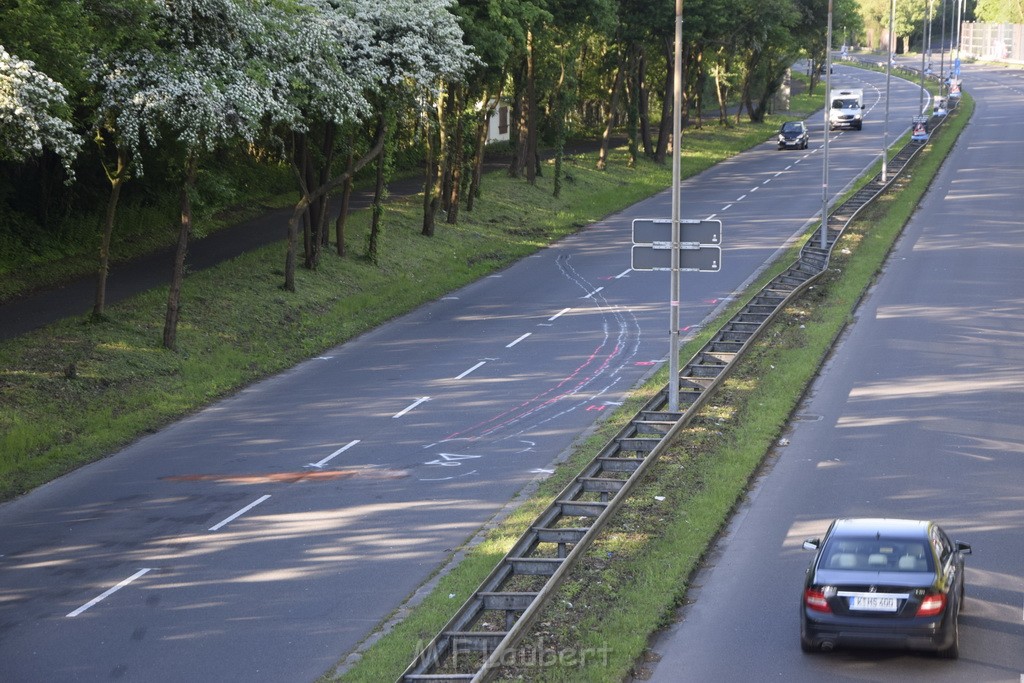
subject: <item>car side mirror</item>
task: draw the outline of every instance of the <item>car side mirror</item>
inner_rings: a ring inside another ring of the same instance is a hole
[[[803,549],[808,550],[817,550],[820,545],[820,540],[821,539],[817,538],[805,540],[802,545]]]
[[[957,551],[963,554],[972,554],[972,550],[971,545],[963,542],[957,541],[956,540],[955,544]]]

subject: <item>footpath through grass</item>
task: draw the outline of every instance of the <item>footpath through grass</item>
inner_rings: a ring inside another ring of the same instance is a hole
[[[890,192],[864,211],[836,245],[829,271],[779,316],[691,425],[680,433],[565,582],[499,676],[500,680],[619,683],[627,676],[643,677],[649,635],[671,622],[701,561],[760,468],[779,456],[773,450],[790,417],[863,296],[878,275],[892,247],[973,112],[973,101],[967,95]],[[395,681],[416,652],[440,629],[551,500],[668,379],[665,371],[652,378],[517,509],[464,553],[419,602],[363,650],[322,681]],[[719,318],[724,324],[747,298],[798,256],[799,244]],[[681,356],[688,359],[707,342],[717,325],[712,325],[684,347]]]

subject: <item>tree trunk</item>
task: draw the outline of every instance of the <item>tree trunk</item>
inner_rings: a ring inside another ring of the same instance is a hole
[[[536,91],[536,72],[533,30],[528,30],[527,37],[526,127],[526,179],[529,184],[535,184],[538,171],[539,152],[538,147],[538,129],[539,121]]]
[[[467,195],[467,211],[473,212],[475,198],[481,197],[481,187],[483,167],[488,133],[488,123],[493,110],[489,108],[489,97],[488,92],[484,90],[483,99],[485,105],[481,110],[477,122],[475,134],[475,143],[470,184]]]
[[[564,61],[560,61],[560,75],[553,94],[554,105],[553,118],[555,129],[554,169],[553,174],[553,196],[559,199],[562,186],[564,151],[566,136],[566,127],[565,120],[568,107],[567,102],[568,96],[566,92],[566,70]]]
[[[163,333],[163,348],[173,351],[177,351],[176,334],[180,311],[180,297],[184,274],[184,267],[189,239],[192,228],[192,211],[190,193],[195,181],[198,163],[195,156],[190,156],[186,163],[185,173],[180,194],[181,219],[168,296]]]
[[[624,58],[620,58],[609,93],[609,106],[606,119],[606,124],[602,137],[597,166],[597,170],[604,170],[607,165],[611,134],[614,122],[615,113],[618,107],[619,96],[623,75],[624,67]]]
[[[336,124],[332,122],[327,122],[322,150],[323,160],[318,184],[324,184],[329,180],[335,152]],[[319,199],[320,209],[320,219],[317,225],[317,232],[320,238],[318,242],[320,247],[328,247],[330,234],[327,228],[327,222],[329,214],[330,193],[326,193]],[[321,249],[317,248],[317,265],[319,262],[319,253]]]
[[[526,154],[525,145],[524,105],[525,93],[524,83],[525,79],[525,66],[521,65],[513,77],[512,111],[510,113],[510,142],[511,157],[508,172],[509,177],[514,178],[522,177]]]
[[[340,257],[346,256],[345,233],[345,226],[349,210],[350,200],[352,188],[352,179],[354,155],[350,148],[347,159],[346,170],[346,178],[342,185],[342,195],[340,211],[335,226],[337,248],[337,252]]]
[[[103,317],[105,310],[106,284],[109,272],[110,246],[120,191],[127,174],[126,170],[128,158],[127,149],[119,147],[117,151],[116,168],[111,172],[104,166],[111,188],[106,211],[100,246],[100,261],[98,270],[94,304],[92,316],[95,320]]]
[[[298,201],[288,222],[284,289],[290,291],[295,292],[295,269],[299,221],[309,203],[338,187],[378,156],[383,151],[384,137],[379,134],[370,150],[359,159],[353,166],[351,171],[347,171],[310,192],[304,190],[303,195]]]
[[[465,90],[464,86],[458,85],[452,91],[452,105],[449,109],[451,115],[455,117],[454,129],[449,147],[450,167],[450,181],[448,207],[446,222],[450,225],[457,225],[463,178],[463,173],[465,162],[465,125],[463,109],[463,102]]]
[[[664,45],[667,68],[666,69],[662,92],[662,108],[655,159],[657,163],[664,164],[667,156],[672,127],[672,112],[674,96],[673,90],[674,86],[674,49],[671,41],[665,41]],[[678,149],[678,144],[673,146]]]
[[[423,133],[425,166],[424,165],[424,182],[423,221],[420,235],[431,237],[435,234],[436,220],[436,214],[439,207],[439,179],[440,170],[438,166],[439,149],[438,136],[431,125],[430,114],[426,113]]]
[[[654,149],[650,131],[650,110],[649,95],[647,83],[647,70],[646,49],[641,45],[639,49],[637,73],[637,88],[639,115],[639,129],[644,155],[649,158],[654,158]]]
[[[387,129],[386,112],[380,114],[377,135],[385,140],[384,152],[377,159],[375,190],[372,206],[372,214],[371,227],[368,239],[367,250],[367,258],[375,265],[379,265],[380,246],[381,219],[383,212],[383,207],[385,188],[385,167],[387,159],[386,144]]]
[[[629,55],[627,59],[627,74],[624,89],[626,97],[626,109],[628,158],[627,167],[632,168],[636,167],[638,152],[638,142],[639,94],[639,80],[637,68],[637,50],[635,45],[630,47]]]

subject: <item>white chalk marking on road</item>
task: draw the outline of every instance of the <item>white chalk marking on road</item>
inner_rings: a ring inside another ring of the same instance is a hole
[[[615,276],[614,279],[619,279],[623,277],[628,276],[632,271],[632,269],[628,269]]]
[[[430,397],[423,397],[418,399],[398,413],[392,416],[394,418],[399,418],[430,399]]]
[[[323,459],[315,463],[311,463],[305,467],[321,468],[334,458],[360,442],[360,440],[353,440],[344,446],[338,449]]]
[[[549,469],[540,468],[536,468],[530,471],[531,474],[553,474],[555,470]]]
[[[152,568],[142,568],[134,574],[83,605],[75,610],[67,614],[66,617],[75,617],[92,607],[122,588],[128,585],[145,574],[152,570]]]
[[[759,188],[755,186],[750,191],[750,193],[756,192]]]
[[[605,288],[603,287],[598,287],[598,288],[586,295],[587,296],[581,297],[584,299],[588,299],[592,297],[597,294]]]
[[[774,177],[778,177],[778,176],[782,175],[783,171],[779,171],[774,174]]]
[[[783,170],[787,171],[791,169],[792,169],[792,164],[788,166]]]
[[[737,202],[741,201],[746,198],[747,195],[746,194],[742,195],[734,201]]]
[[[459,300],[459,296],[446,296],[441,298],[444,301]]]
[[[506,348],[511,348],[527,338],[533,334],[531,333],[525,333],[510,343],[506,345]]]
[[[333,358],[333,356],[319,356],[315,359],[320,360],[332,360]]]
[[[443,453],[439,453],[440,459],[424,462],[423,465],[435,465],[447,467],[457,467],[461,466],[461,460],[465,460],[482,458],[484,456],[478,455],[457,454]]]
[[[721,213],[722,212],[726,211],[733,206],[733,204],[731,203],[726,205],[721,209]]]
[[[228,517],[209,529],[209,531],[216,531],[239,517],[271,497],[272,495],[268,494],[261,497]]]
[[[459,475],[439,478],[420,478],[419,481],[430,482],[435,482],[448,481],[473,475],[477,473],[477,470],[473,470]]]
[[[771,182],[772,178],[768,178],[762,182],[762,185],[765,185]]]
[[[564,314],[572,310],[572,308],[565,308],[559,312],[548,319],[549,323],[550,322],[555,320]]]
[[[707,221],[713,220],[717,214],[713,213],[709,215],[703,220],[709,220]]]
[[[487,362],[485,361],[481,361],[476,364],[455,377],[456,380],[461,379],[465,377],[482,366]]]

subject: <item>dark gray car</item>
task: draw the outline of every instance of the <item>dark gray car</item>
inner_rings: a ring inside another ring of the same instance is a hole
[[[953,659],[959,656],[958,624],[957,619],[964,597],[964,556],[972,551],[967,543],[951,542],[939,525],[928,521],[862,518],[835,520],[822,539],[808,539],[803,548],[817,551],[807,571],[801,605],[801,647],[806,652],[827,651],[839,646],[861,646],[934,651],[940,657]]]
[[[779,150],[788,148],[803,149],[807,148],[809,141],[809,133],[807,128],[803,121],[786,121],[781,127],[777,138]]]

